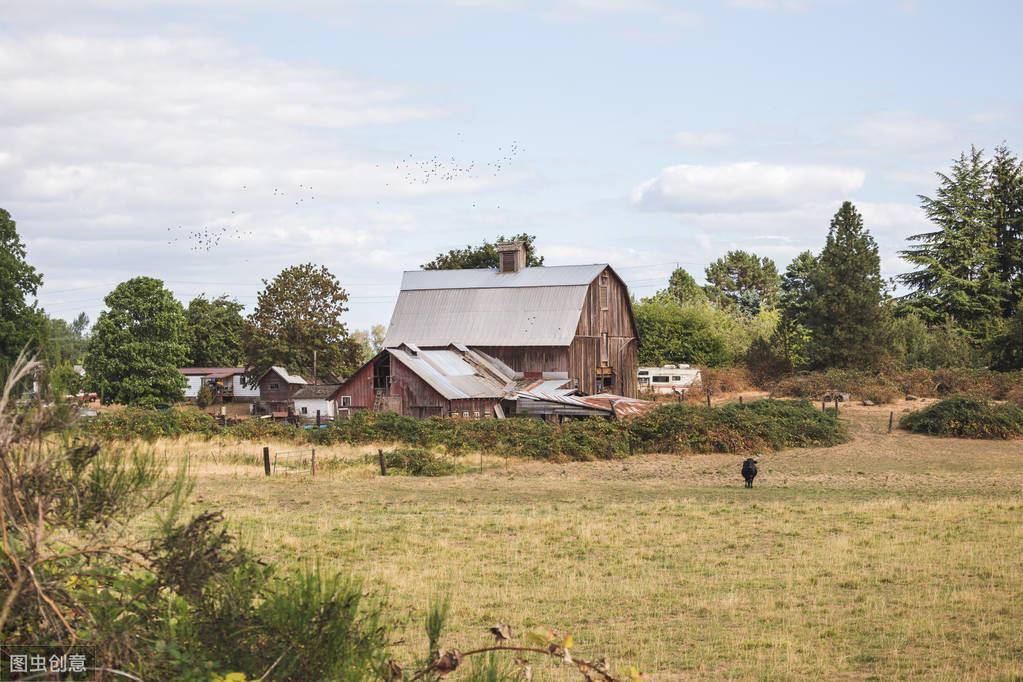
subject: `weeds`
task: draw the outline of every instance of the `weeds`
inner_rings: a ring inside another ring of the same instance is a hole
[[[929,406],[922,410],[905,415],[900,421],[900,427],[914,432],[932,435],[987,439],[1011,439],[1023,437],[1023,407],[1011,404],[991,404],[984,401],[962,396],[957,396]]]

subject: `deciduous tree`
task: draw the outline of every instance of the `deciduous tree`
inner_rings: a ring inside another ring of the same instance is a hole
[[[327,268],[309,263],[285,268],[271,281],[264,280],[264,289],[259,293],[256,308],[250,317],[246,332],[245,353],[250,378],[259,378],[270,366],[278,365],[311,378],[315,362],[317,378],[323,380],[344,376],[359,365],[360,346],[349,334],[342,317],[347,311],[348,294],[337,279]]]
[[[100,395],[103,402],[142,405],[176,402],[182,399],[186,380],[177,369],[187,362],[188,350],[184,338],[185,317],[182,306],[164,286],[161,280],[148,277],[137,277],[120,284],[104,299],[107,309],[101,313],[89,341],[84,363],[90,384]]]
[[[523,233],[506,238],[502,235],[494,242],[485,241],[478,246],[468,245],[462,249],[453,249],[445,253],[441,253],[431,261],[422,265],[423,270],[499,268],[499,257],[496,248],[496,243],[507,241],[523,241],[526,249],[526,263],[528,267],[539,266],[543,264],[543,257],[537,255],[534,244],[535,236]]]
[[[31,343],[39,343],[44,331],[45,320],[35,304],[28,303],[25,297],[34,296],[43,280],[42,276],[26,261],[27,251],[16,229],[16,224],[7,211],[0,208],[0,371],[9,366],[25,346]]]
[[[221,296],[211,300],[201,294],[190,302],[186,311],[187,334],[186,338],[189,348],[189,364],[198,367],[234,367],[244,362],[244,342],[246,323],[241,314],[242,304],[225,296]]]

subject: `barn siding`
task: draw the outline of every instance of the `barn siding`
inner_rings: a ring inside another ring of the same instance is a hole
[[[260,402],[269,404],[275,406],[287,405],[291,398],[293,393],[303,386],[299,384],[290,384],[274,370],[271,369],[259,380],[259,390]],[[270,385],[277,382],[278,389],[271,389]]]
[[[580,391],[589,394],[605,391],[636,398],[638,391],[636,372],[637,368],[637,334],[626,286],[610,269],[606,269],[607,279],[607,308],[601,309],[601,276],[596,277],[588,289],[576,334],[568,352],[569,376],[578,380]],[[603,389],[598,385],[597,369],[605,361],[613,371],[614,386]],[[607,350],[602,348],[604,332],[608,335]]]
[[[352,396],[352,409],[371,409],[374,403],[373,376],[375,361],[367,363],[354,374],[342,383],[334,395],[335,399],[340,407],[341,403],[341,396]]]
[[[492,357],[499,359],[515,371],[524,372],[569,372],[568,348],[564,347],[558,347],[540,346],[536,347],[510,346],[488,346],[486,347],[473,347]]]

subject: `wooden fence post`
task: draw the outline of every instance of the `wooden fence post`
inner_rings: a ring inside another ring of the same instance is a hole
[[[890,410],[890,414],[888,426],[888,434],[892,433],[894,412]]]
[[[706,401],[707,407],[711,407],[711,395],[710,391],[707,391],[706,396]]]
[[[320,410],[316,410],[316,427],[320,429],[321,423],[321,412]]]
[[[316,475],[316,452],[315,448],[311,448],[311,475],[314,476]]]
[[[825,412],[826,410],[826,401],[822,399],[822,412]]]
[[[739,398],[739,404],[742,405],[743,403],[743,397],[740,393]]]
[[[270,477],[271,473],[271,470],[269,448],[265,446],[263,449],[263,459],[265,475]]]
[[[382,476],[387,476],[387,470],[385,458],[384,453],[382,449],[378,449],[378,455],[380,471]]]
[[[839,401],[837,395],[834,399],[834,407],[837,417],[839,410]]]

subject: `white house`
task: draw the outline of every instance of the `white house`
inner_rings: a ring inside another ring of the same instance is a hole
[[[320,384],[305,386],[297,390],[292,397],[292,401],[294,413],[301,419],[314,421],[318,410],[322,419],[335,419],[337,412],[337,406],[332,396],[339,389],[339,384]]]
[[[178,369],[186,378],[188,382],[185,392],[185,399],[195,399],[204,383],[210,385],[215,396],[219,397],[226,402],[237,401],[254,401],[259,398],[260,393],[258,384],[248,385],[243,368],[208,367],[187,367]]]

